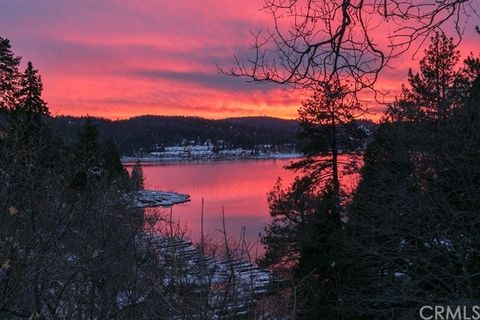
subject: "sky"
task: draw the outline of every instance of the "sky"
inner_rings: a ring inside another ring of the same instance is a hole
[[[272,116],[286,118],[295,118],[302,98],[300,94],[283,86],[247,82],[243,79],[223,75],[217,66],[228,68],[233,65],[233,55],[245,56],[252,38],[250,33],[273,26],[270,17],[260,10],[264,0],[54,0],[0,0],[0,36],[10,39],[14,52],[23,58],[23,66],[30,60],[40,71],[44,85],[44,96],[53,115],[97,116],[114,119],[126,118],[145,114],[168,115],[187,115],[214,118],[245,116]],[[394,62],[395,69],[384,71],[379,81],[379,87],[390,92],[390,99],[397,93],[401,83],[406,81],[406,74],[409,67],[415,67],[419,62],[408,54]],[[480,39],[473,33],[473,22],[467,29],[461,49],[464,53],[475,49],[475,42]],[[370,108],[374,119],[383,107],[371,102]]]

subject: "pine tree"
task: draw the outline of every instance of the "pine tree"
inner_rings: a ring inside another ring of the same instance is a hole
[[[291,167],[295,169],[302,169],[311,175],[314,183],[319,183],[331,190],[332,196],[336,198],[337,209],[335,214],[339,215],[342,195],[342,189],[340,183],[340,165],[348,165],[339,160],[340,149],[351,152],[357,149],[365,135],[355,124],[355,119],[366,111],[353,97],[345,95],[345,88],[339,84],[335,87],[328,85],[316,87],[310,99],[303,102],[299,111],[299,120],[303,129],[302,136],[304,143],[304,152],[306,159],[298,162]]]
[[[20,78],[20,89],[18,93],[17,104],[14,110],[24,113],[34,115],[48,115],[49,111],[47,105],[41,97],[43,89],[43,85],[41,80],[41,76],[38,74],[38,70],[34,69],[32,63],[28,61],[28,65],[25,71]]]
[[[303,129],[302,136],[304,143],[305,158],[290,165],[289,169],[302,171],[305,176],[298,178],[288,189],[283,189],[279,183],[269,195],[270,213],[274,219],[271,225],[267,227],[263,242],[267,247],[265,263],[276,264],[283,259],[282,255],[289,255],[298,257],[302,246],[323,245],[306,237],[306,225],[311,221],[338,222],[337,226],[341,225],[342,189],[340,183],[340,166],[346,164],[339,160],[340,145],[350,151],[355,150],[355,144],[351,141],[359,141],[353,138],[356,134],[355,126],[352,124],[357,114],[362,113],[362,106],[344,94],[341,87],[319,86],[314,90],[311,98],[303,102],[299,112],[299,119]],[[284,244],[285,249],[281,247],[280,243]]]
[[[0,110],[9,110],[13,109],[15,105],[17,92],[19,84],[19,73],[18,68],[20,61],[20,57],[15,56],[11,50],[11,46],[9,40],[4,38],[0,37]]]
[[[299,111],[299,119],[303,129],[304,152],[306,157],[290,166],[291,169],[301,170],[305,175],[296,179],[290,188],[283,189],[279,183],[269,196],[270,210],[273,220],[266,229],[262,240],[267,249],[263,263],[274,267],[285,266],[293,271],[295,286],[295,301],[298,317],[308,319],[314,318],[321,314],[324,319],[338,318],[337,310],[338,298],[335,291],[337,280],[337,270],[335,266],[338,260],[339,236],[343,226],[342,215],[345,204],[344,197],[345,193],[340,182],[342,174],[341,170],[342,166],[350,164],[341,160],[338,155],[342,150],[354,152],[366,136],[364,131],[360,130],[355,123],[355,119],[364,113],[362,106],[352,97],[345,94],[344,87],[323,85],[316,87],[311,98],[304,101]]]
[[[461,88],[462,74],[456,67],[460,57],[460,53],[456,49],[452,39],[447,38],[444,34],[436,34],[431,40],[433,41],[425,51],[425,55],[420,62],[420,73],[415,73],[410,69],[408,75],[408,82],[411,88],[402,87],[402,94],[400,98],[387,108],[387,118],[394,121],[415,121],[419,120],[442,121],[446,119],[455,109],[459,107],[464,99]]]
[[[409,263],[414,256],[410,250],[410,239],[418,234],[428,236],[424,229],[425,224],[418,212],[422,202],[418,200],[421,193],[415,179],[415,169],[411,162],[408,146],[410,128],[403,130],[391,124],[384,124],[377,129],[374,139],[365,152],[364,165],[361,171],[361,180],[349,209],[349,220],[344,229],[344,240],[339,248],[341,259],[338,267],[342,272],[338,285],[344,319],[405,319],[400,317],[400,310],[408,307],[408,301],[402,299],[402,287],[405,283],[405,274]]]

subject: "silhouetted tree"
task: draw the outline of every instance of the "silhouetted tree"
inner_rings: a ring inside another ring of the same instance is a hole
[[[20,86],[19,90],[17,94],[17,101],[14,110],[22,113],[36,115],[41,116],[48,115],[49,111],[46,104],[42,98],[43,85],[38,70],[34,69],[32,63],[28,61],[28,65],[24,73],[20,77]]]
[[[342,273],[339,283],[339,295],[345,319],[411,319],[417,316],[419,308],[424,305],[471,305],[479,299],[480,271],[478,261],[480,250],[478,203],[479,199],[477,191],[480,187],[480,142],[478,108],[480,101],[480,73],[476,73],[477,80],[471,82],[470,93],[465,95],[462,100],[448,99],[448,103],[432,114],[435,120],[441,120],[442,126],[432,128],[430,117],[420,117],[413,121],[400,120],[384,123],[377,132],[365,155],[361,181],[349,210],[349,218],[342,243],[340,266]],[[426,97],[418,100],[439,102],[438,97],[445,97],[424,92]]]
[[[126,171],[121,161],[120,157],[120,153],[118,152],[116,144],[110,140],[109,140],[101,145],[103,161],[104,161],[104,166],[110,179],[114,182],[118,184],[121,188],[128,189],[129,182],[127,169]]]
[[[235,57],[234,66],[228,73],[232,75],[247,77],[255,81],[272,82],[310,88],[319,83],[333,84],[339,82],[348,87],[349,92],[374,89],[380,73],[392,59],[400,57],[413,46],[423,42],[434,32],[451,23],[455,25],[457,33],[461,36],[461,26],[475,10],[475,0],[436,1],[430,0],[420,3],[414,0],[400,1],[379,1],[375,0],[357,1],[344,0],[340,1],[306,0],[267,0],[263,8],[272,20],[272,28],[255,34],[251,47],[252,53],[246,57]]]
[[[299,111],[299,119],[303,128],[302,135],[306,158],[292,164],[288,168],[300,171],[303,175],[295,180],[293,184],[284,190],[279,182],[269,196],[270,212],[273,219],[266,229],[262,241],[266,246],[266,254],[262,262],[281,272],[286,268],[293,273],[294,291],[292,305],[295,313],[301,318],[310,319],[321,313],[325,319],[335,319],[338,315],[336,290],[337,272],[336,263],[340,246],[339,237],[343,225],[342,216],[346,204],[344,191],[341,185],[341,177],[345,175],[342,168],[355,162],[354,156],[344,162],[339,159],[340,147],[344,151],[352,153],[362,146],[366,137],[365,132],[359,129],[354,121],[364,111],[361,105],[344,92],[342,87],[318,86],[311,98],[305,101]]]
[[[289,168],[302,170],[312,177],[314,183],[323,184],[330,188],[336,200],[338,211],[340,210],[342,190],[340,183],[341,167],[352,163],[339,161],[339,153],[343,151],[352,153],[361,148],[366,137],[365,131],[360,130],[354,121],[365,113],[364,107],[352,96],[345,92],[345,88],[338,84],[334,86],[329,85],[316,87],[311,98],[303,102],[299,111],[299,118],[302,128],[301,136],[303,143],[303,151],[307,158],[294,164]]]
[[[413,126],[397,128],[394,124],[381,126],[377,131],[372,142],[365,152],[364,165],[361,171],[361,180],[348,211],[348,222],[345,227],[346,231],[338,249],[342,258],[337,262],[341,273],[336,290],[341,300],[339,304],[345,319],[403,319],[401,315],[407,313],[410,319],[414,317],[417,305],[407,299],[403,300],[408,276],[406,272],[417,255],[411,251],[424,239],[430,235],[426,230],[425,210],[422,200],[421,186],[415,176],[415,166],[410,157],[411,141],[419,138],[412,131]]]
[[[18,67],[20,62],[20,58],[14,55],[11,49],[10,40],[0,37],[0,110],[10,110],[15,107],[16,102],[16,98],[19,82],[19,74]]]
[[[334,183],[321,185],[315,174],[321,175],[332,162],[323,163],[317,158],[303,160],[316,164],[307,176],[297,180],[292,187],[285,190],[277,187],[270,198],[273,222],[266,230],[267,257],[271,263],[286,261],[295,272],[293,303],[297,315],[308,319],[320,314],[327,319],[410,319],[418,315],[418,309],[423,303],[450,304],[460,302],[469,303],[477,299],[477,266],[478,238],[474,230],[478,223],[478,211],[473,204],[478,196],[470,193],[477,189],[478,147],[477,113],[474,106],[478,106],[478,87],[472,90],[473,79],[478,77],[478,58],[469,57],[463,68],[457,68],[458,55],[449,39],[439,36],[435,37],[421,64],[421,74],[408,73],[413,89],[404,89],[406,98],[389,110],[399,111],[389,122],[382,124],[365,153],[360,185],[353,195],[353,203],[346,202],[345,216],[332,219],[330,213],[337,211]],[[328,114],[325,110],[327,103],[320,105],[311,102],[299,110],[319,123]],[[320,140],[331,121],[325,128],[312,126],[307,137],[318,141],[317,150],[331,148],[331,140]],[[436,122],[442,122],[442,126],[431,126]]]
[[[420,61],[420,73],[414,74],[410,68],[408,75],[408,82],[410,88],[403,86],[401,96],[395,102],[388,106],[386,114],[387,118],[396,121],[419,121],[423,120],[436,121],[443,121],[468,98],[470,92],[471,84],[475,77],[475,72],[478,72],[478,59],[471,56],[466,59],[463,67],[459,68],[457,65],[460,57],[460,53],[455,47],[453,40],[448,38],[443,34],[438,33],[431,39],[431,43],[425,51],[425,55]]]

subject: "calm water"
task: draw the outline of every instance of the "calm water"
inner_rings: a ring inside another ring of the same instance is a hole
[[[267,198],[267,194],[271,191],[279,176],[286,186],[294,180],[294,172],[283,169],[291,160],[276,160],[225,161],[211,162],[163,163],[142,163],[145,179],[145,187],[151,189],[180,192],[190,194],[191,202],[173,206],[172,219],[186,228],[193,239],[199,239],[201,226],[201,207],[202,197],[204,201],[204,229],[205,235],[214,240],[220,240],[222,236],[222,205],[224,209],[226,228],[230,237],[238,239],[242,228],[245,227],[245,239],[251,242],[258,241],[258,236],[270,219]]]
[[[270,220],[267,195],[273,188],[278,178],[282,179],[283,186],[289,186],[294,179],[295,173],[283,168],[293,160],[281,159],[274,160],[249,160],[227,161],[168,163],[142,163],[145,179],[145,187],[149,189],[180,192],[189,194],[191,198],[190,202],[173,206],[172,211],[172,221],[179,224],[194,241],[200,240],[201,230],[201,219],[202,197],[204,201],[204,234],[208,238],[218,242],[223,240],[222,205],[224,209],[226,229],[229,237],[235,240],[239,239],[242,228],[245,228],[245,239],[252,244],[259,241],[259,235]],[[345,188],[353,188],[357,183],[355,175],[341,178]],[[348,162],[348,156],[341,156],[339,161]],[[170,213],[169,209],[163,209],[168,220]],[[263,252],[262,246],[258,246],[258,254]]]

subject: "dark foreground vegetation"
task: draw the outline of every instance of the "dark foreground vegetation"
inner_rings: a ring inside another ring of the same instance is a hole
[[[273,221],[263,239],[268,248],[263,263],[283,274],[294,274],[289,303],[300,319],[417,319],[422,305],[466,308],[467,317],[472,316],[472,308],[480,299],[480,59],[471,55],[462,62],[452,40],[437,33],[420,63],[420,73],[408,73],[408,85],[403,87],[402,93],[387,109],[383,120],[364,154],[358,189],[348,193],[340,181],[352,171],[341,172],[341,162],[335,156],[337,143],[341,136],[335,129],[334,121],[349,121],[361,108],[348,101],[341,90],[324,87],[317,90],[312,99],[306,102],[300,112],[306,132],[330,122],[330,130],[322,130],[306,152],[307,158],[292,167],[306,173],[287,188],[277,187],[269,197]],[[347,170],[356,167],[346,164]]]
[[[79,127],[71,143],[67,145],[52,129],[47,105],[42,99],[42,84],[40,76],[30,62],[24,72],[19,71],[20,59],[13,54],[8,40],[0,37],[0,294],[0,319],[215,319],[222,318],[239,319],[256,315],[257,309],[258,289],[245,276],[250,270],[239,270],[242,265],[258,272],[248,263],[233,266],[233,262],[245,259],[246,255],[236,257],[237,247],[225,241],[225,246],[208,246],[202,241],[195,250],[182,238],[183,232],[171,222],[164,222],[164,212],[151,210],[147,213],[131,207],[130,195],[134,191],[143,188],[143,177],[140,164],[136,164],[129,175],[123,167],[114,143],[101,141],[96,126],[88,119]],[[194,254],[190,251],[199,252],[196,264],[186,258]],[[214,257],[231,264],[212,263]]]

